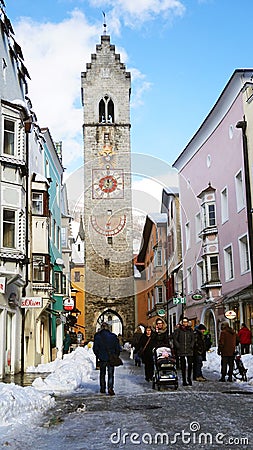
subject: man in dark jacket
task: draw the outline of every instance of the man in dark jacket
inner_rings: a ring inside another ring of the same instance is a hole
[[[106,388],[106,367],[108,372],[108,391],[109,395],[115,395],[114,389],[114,367],[109,364],[109,355],[115,355],[119,356],[120,352],[120,346],[119,341],[116,334],[110,332],[109,329],[108,324],[104,322],[101,326],[101,330],[95,334],[94,339],[93,351],[99,360],[100,362],[100,392],[105,394]]]
[[[176,329],[173,334],[174,347],[179,358],[182,372],[183,386],[192,385],[192,379],[191,379],[193,360],[193,350],[195,339],[193,330],[188,324],[188,318],[184,317],[181,324]],[[187,359],[188,369],[187,378],[186,382],[186,360]]]
[[[230,382],[234,381],[232,379],[234,363],[234,354],[236,346],[236,335],[235,331],[231,328],[227,322],[224,322],[221,326],[221,331],[219,339],[218,350],[218,354],[221,355],[221,377],[219,381],[226,382],[225,377],[227,373],[227,365],[228,367],[228,381]]]
[[[196,328],[194,332],[195,337],[194,350],[193,375],[193,379],[196,381],[201,382],[206,381],[206,378],[203,376],[202,371],[203,361],[207,360],[206,359],[206,348],[204,336],[204,331],[205,333],[206,328],[204,324],[199,324]]]

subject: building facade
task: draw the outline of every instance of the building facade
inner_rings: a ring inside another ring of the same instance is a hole
[[[205,323],[213,334],[213,342],[217,342],[221,322],[226,319],[226,313],[232,309],[234,316],[230,323],[237,331],[242,321],[252,328],[252,309],[253,303],[252,290],[250,238],[252,234],[252,225],[249,219],[249,211],[253,207],[247,200],[247,183],[248,171],[244,148],[244,129],[245,105],[249,108],[250,104],[245,102],[245,93],[252,78],[252,69],[241,69],[234,72],[213,108],[189,143],[177,159],[173,166],[179,170],[183,272],[186,301],[185,313],[194,323],[200,321]],[[252,128],[252,123],[248,123],[248,129]],[[252,148],[248,148],[249,152],[252,156]],[[248,121],[252,120],[248,113]]]
[[[0,97],[1,101],[0,110],[1,119],[0,124],[0,380],[8,373],[16,373],[20,371],[23,365],[24,357],[23,311],[20,307],[22,296],[27,284],[27,276],[29,256],[28,241],[28,215],[27,202],[29,186],[28,175],[29,141],[27,125],[31,118],[32,114],[27,96],[27,81],[29,75],[25,66],[21,49],[15,40],[12,26],[7,16],[2,2],[0,6],[0,26],[1,30],[0,43],[1,68],[0,75]]]
[[[160,315],[166,319],[167,317],[167,213],[153,213],[146,216],[143,232],[142,246],[138,255],[135,260],[136,268],[138,272],[135,277],[135,285],[137,309],[137,324],[152,325],[156,317]]]
[[[91,339],[102,320],[111,321],[112,329],[117,334],[121,333],[126,339],[132,334],[134,327],[134,299],[132,231],[132,214],[130,124],[130,103],[131,81],[130,73],[126,71],[125,65],[120,61],[120,55],[115,53],[115,46],[110,44],[110,36],[104,34],[101,38],[101,43],[96,46],[96,53],[91,55],[91,63],[87,64],[86,72],[82,73],[82,86],[84,150],[84,217],[85,239],[85,269],[86,339]]]

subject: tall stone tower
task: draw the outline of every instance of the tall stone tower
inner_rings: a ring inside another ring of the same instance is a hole
[[[120,60],[120,55],[115,53],[115,46],[110,44],[110,36],[105,33],[101,38],[101,44],[96,46],[96,53],[91,55],[91,63],[86,64],[86,72],[82,72],[82,94],[84,123],[83,127],[84,141],[84,215],[85,237],[85,300],[86,322],[86,340],[91,339],[99,326],[104,320],[110,323],[113,332],[122,334],[127,339],[132,333],[135,325],[133,264],[132,209],[131,176],[130,131],[130,105],[131,77],[124,64]]]

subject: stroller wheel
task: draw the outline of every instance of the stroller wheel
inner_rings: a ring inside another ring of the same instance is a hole
[[[160,391],[161,387],[160,388],[160,384],[157,385],[158,391]]]

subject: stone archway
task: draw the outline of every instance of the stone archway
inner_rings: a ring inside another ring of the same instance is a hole
[[[122,319],[118,313],[114,310],[110,309],[106,309],[103,313],[100,314],[97,320],[96,329],[97,332],[103,322],[107,322],[110,328],[110,331],[114,333],[118,336],[119,334],[123,335],[123,323]]]
[[[202,311],[201,323],[205,324],[211,335],[212,339],[212,344],[213,346],[217,346],[217,331],[216,320],[214,312],[212,309],[206,309]]]

